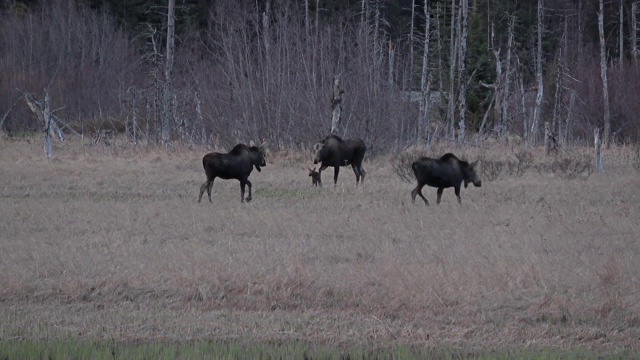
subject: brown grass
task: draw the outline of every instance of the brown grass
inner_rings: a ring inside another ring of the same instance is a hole
[[[353,172],[343,167],[337,188],[331,187],[332,170],[324,172],[324,189],[310,186],[307,154],[272,155],[262,172],[253,172],[254,201],[241,205],[238,181],[215,180],[212,203],[197,203],[198,188],[205,179],[201,165],[202,149],[142,150],[83,145],[74,142],[55,144],[53,160],[45,160],[40,138],[16,141],[0,137],[0,339],[33,338],[189,339],[250,337],[257,340],[294,339],[345,344],[387,341],[429,346],[528,347],[582,347],[605,350],[640,347],[640,241],[640,180],[635,169],[614,162],[615,148],[605,158],[607,173],[579,181],[531,171],[520,177],[501,177],[478,188],[463,189],[461,207],[450,189],[445,191],[441,205],[428,207],[409,201],[412,186],[395,175],[389,156],[367,161],[365,185],[356,189]],[[499,158],[505,151],[466,149],[465,157]],[[425,189],[425,196],[435,204],[435,189]]]

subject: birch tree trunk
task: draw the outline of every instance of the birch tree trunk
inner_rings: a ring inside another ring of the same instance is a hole
[[[457,39],[455,30],[456,18],[456,0],[451,0],[451,5],[450,39],[450,48],[449,71],[449,96],[448,101],[447,116],[449,124],[449,132],[451,137],[455,139],[455,91],[454,93],[455,85],[455,67],[457,56]]]
[[[594,130],[594,139],[595,153],[597,168],[598,173],[602,173],[603,171],[602,150],[602,141],[600,137],[600,130],[597,126]]]
[[[45,90],[44,106],[43,113],[43,118],[45,130],[44,131],[44,151],[47,159],[50,159],[52,155],[52,149],[51,138],[53,134],[51,115],[50,101],[48,92]]]
[[[571,93],[568,112],[566,121],[564,134],[564,138],[563,142],[569,144],[572,140],[573,136],[572,135],[573,117],[573,113],[575,104],[575,97],[576,99],[575,91],[572,91]]]
[[[337,134],[339,126],[341,121],[342,105],[342,95],[343,91],[340,86],[340,75],[336,74],[334,77],[334,85],[332,99],[331,98],[332,111],[331,134]]]
[[[556,82],[554,100],[554,104],[551,129],[550,130],[552,134],[556,132],[560,127],[559,114],[562,103],[563,75],[564,77],[563,62],[563,57],[562,48],[559,47],[556,62],[557,63],[556,70]]]
[[[429,115],[427,111],[429,107],[429,90],[428,86],[429,70],[428,71],[429,59],[430,25],[429,5],[428,0],[424,0],[425,31],[424,37],[422,65],[420,111],[418,122],[417,143],[420,144],[428,138],[427,134],[422,128],[429,130]]]
[[[531,129],[531,140],[534,146],[536,144],[539,131],[539,125],[541,114],[541,108],[544,90],[543,83],[543,72],[542,70],[543,66],[542,47],[542,35],[544,30],[543,23],[544,23],[543,19],[544,13],[543,4],[544,0],[538,0],[537,17],[538,15],[537,28],[537,42],[536,59],[535,63],[536,71],[537,92],[535,104]]]
[[[599,7],[598,20],[599,32],[601,67],[601,74],[603,89],[604,115],[604,130],[602,138],[605,148],[609,148],[610,144],[610,135],[611,131],[610,118],[610,109],[608,89],[607,70],[606,47],[604,35],[603,14],[603,0],[599,0]]]
[[[163,113],[161,129],[161,142],[163,146],[168,146],[170,139],[170,133],[172,121],[173,84],[172,74],[173,72],[175,52],[175,0],[169,0],[168,5],[167,46],[167,51],[165,69],[165,78],[163,104]]]
[[[468,0],[461,0],[461,4],[459,22],[460,35],[459,38],[460,47],[458,59],[459,97],[459,128],[458,141],[463,143],[465,139],[466,123],[466,88],[467,83],[466,72],[468,25]]]
[[[413,85],[414,58],[414,32],[415,14],[416,0],[412,0],[411,7],[411,21],[410,25],[409,44],[409,49],[410,53],[409,56],[410,62],[409,69],[409,88],[411,89]]]
[[[443,65],[443,43],[441,31],[440,17],[442,14],[442,8],[439,1],[436,5],[436,36],[437,42],[438,64],[438,90],[442,96],[444,92],[444,86],[443,81],[444,77],[442,72],[444,68]]]
[[[502,92],[500,118],[502,133],[501,131],[502,142],[504,143],[507,137],[507,123],[509,119],[508,108],[508,101],[510,93],[511,67],[511,61],[514,36],[515,16],[511,15],[508,30],[507,54],[506,57],[506,67],[504,77],[504,87]]]
[[[517,58],[518,69],[520,70],[518,73],[518,82],[521,98],[521,107],[523,126],[523,137],[524,147],[527,151],[529,147],[529,130],[528,116],[526,110],[525,92],[524,87],[524,82],[522,72],[522,67],[520,63],[519,58]]]

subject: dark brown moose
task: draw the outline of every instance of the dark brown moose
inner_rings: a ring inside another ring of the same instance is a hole
[[[228,153],[217,153],[217,152],[206,154],[203,158],[203,165],[207,179],[201,186],[198,201],[199,203],[206,189],[210,202],[212,202],[211,195],[212,186],[216,177],[223,179],[236,179],[240,181],[241,193],[241,202],[245,201],[245,185],[248,185],[248,195],[246,198],[247,203],[252,200],[252,185],[248,178],[254,167],[259,173],[262,167],[266,166],[264,144],[258,146],[238,144]]]
[[[334,167],[334,185],[337,185],[337,182],[340,166],[351,166],[356,176],[356,183],[359,184],[360,180],[364,181],[366,173],[362,167],[362,163],[366,150],[366,146],[363,140],[359,139],[349,139],[343,140],[339,137],[335,135],[330,135],[320,142],[315,144],[313,148],[313,160],[314,164],[320,163],[321,165],[318,171],[318,184],[322,187],[321,172],[330,166]]]
[[[454,187],[458,201],[461,205],[460,190],[460,186],[463,181],[465,188],[472,182],[476,187],[481,187],[481,181],[478,177],[474,168],[478,161],[471,164],[465,161],[459,159],[451,153],[447,153],[439,159],[434,159],[426,157],[422,157],[413,162],[412,166],[417,182],[416,188],[412,190],[411,194],[413,204],[418,194],[428,206],[429,204],[428,200],[423,196],[421,190],[426,185],[437,188],[437,204],[440,204],[442,194],[445,188]]]

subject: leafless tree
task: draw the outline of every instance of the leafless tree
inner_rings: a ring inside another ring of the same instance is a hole
[[[544,94],[543,73],[543,49],[542,44],[544,28],[544,0],[538,0],[537,11],[537,43],[535,65],[537,92],[531,128],[531,140],[535,146],[539,131],[539,126],[542,108],[542,103]]]
[[[457,21],[456,12],[456,0],[451,0],[450,40],[449,77],[449,88],[447,114],[447,120],[449,124],[449,130],[450,136],[454,137],[455,131],[455,73],[456,67],[453,65],[457,63],[458,47],[457,43],[459,38],[456,34],[456,25]]]
[[[163,112],[161,130],[161,141],[163,146],[167,146],[170,140],[172,120],[173,120],[172,114],[174,109],[173,104],[174,93],[173,86],[173,74],[175,58],[175,0],[169,0],[168,4],[167,19],[167,37],[166,41],[165,78],[163,102]]]
[[[637,20],[638,2],[632,2],[631,19],[631,50],[632,58],[636,63],[638,57],[637,34]]]
[[[608,88],[607,69],[606,47],[604,31],[604,13],[603,0],[599,0],[599,6],[598,21],[600,45],[600,57],[601,69],[602,87],[604,110],[604,122],[603,143],[607,149],[610,145],[611,126],[610,121],[610,109]]]
[[[459,132],[457,141],[464,142],[465,138],[466,124],[466,102],[467,80],[466,72],[467,52],[468,24],[468,0],[460,0],[460,13],[458,19],[459,48],[458,59],[458,85],[459,89],[458,93],[459,117],[459,123],[458,128]]]
[[[422,144],[428,138],[430,101],[430,91],[429,80],[430,76],[429,72],[430,40],[430,23],[429,4],[428,0],[424,0],[424,9],[425,23],[422,64],[421,81],[421,88],[420,107],[418,123],[417,139],[417,143]]]

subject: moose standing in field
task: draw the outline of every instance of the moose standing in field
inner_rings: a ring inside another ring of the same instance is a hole
[[[413,204],[418,194],[428,206],[429,204],[428,200],[423,196],[421,190],[426,185],[437,188],[437,204],[440,204],[442,194],[445,188],[454,187],[459,204],[461,204],[460,191],[460,185],[464,181],[465,189],[471,181],[475,187],[481,187],[481,181],[478,177],[474,168],[478,161],[471,164],[465,161],[459,159],[451,153],[447,153],[439,159],[434,159],[426,157],[422,157],[412,163],[412,168],[417,181],[417,186],[411,193]]]
[[[217,152],[206,154],[203,158],[203,165],[207,179],[201,186],[198,201],[199,203],[206,189],[210,202],[212,202],[211,195],[212,186],[216,177],[223,179],[236,179],[240,181],[241,193],[241,202],[245,202],[245,185],[248,185],[248,195],[246,199],[247,202],[251,201],[252,195],[252,185],[248,178],[254,167],[260,172],[262,167],[266,166],[264,144],[255,147],[251,141],[250,147],[244,144],[238,144],[228,153],[217,153]]]
[[[320,142],[315,144],[313,148],[313,160],[314,164],[320,163],[321,165],[318,171],[318,184],[322,187],[321,172],[330,166],[334,167],[334,187],[337,183],[340,166],[351,166],[356,176],[356,184],[360,183],[360,179],[364,180],[366,173],[362,167],[362,163],[366,150],[366,146],[363,140],[359,139],[349,139],[343,140],[339,137],[333,134],[328,136]]]

